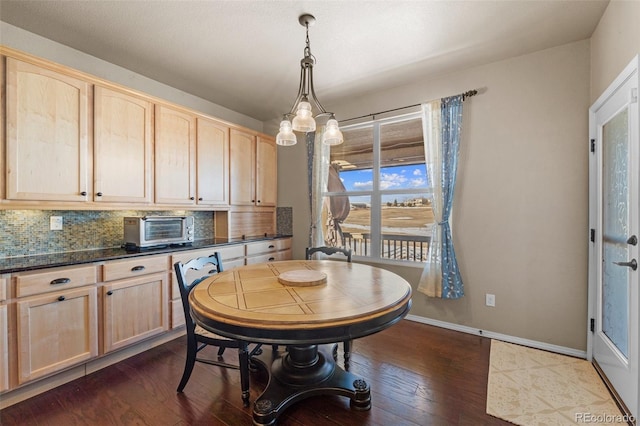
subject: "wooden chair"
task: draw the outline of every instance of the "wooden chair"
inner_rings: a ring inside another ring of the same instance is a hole
[[[182,392],[187,383],[194,368],[195,362],[200,362],[212,365],[240,370],[243,406],[249,406],[249,358],[260,351],[260,345],[256,345],[250,353],[247,342],[227,338],[210,332],[195,324],[191,314],[188,298],[190,293],[196,285],[209,276],[223,271],[222,263],[219,254],[216,252],[208,257],[199,257],[184,263],[176,262],[174,266],[182,301],[185,317],[187,336],[187,355],[183,375],[176,391]],[[218,347],[218,360],[197,357],[199,351],[210,345]],[[239,365],[224,362],[222,356],[226,348],[238,349]],[[189,270],[201,271],[198,278],[189,281],[186,276]],[[203,271],[206,267],[207,271]]]
[[[343,254],[347,258],[347,262],[351,262],[351,258],[352,254],[351,249],[336,247],[332,247],[322,246],[320,247],[307,247],[305,251],[306,257],[307,260],[311,260],[311,257],[314,253],[319,252],[323,253],[329,256],[339,253]]]
[[[326,255],[331,256],[335,254],[341,254],[345,256],[347,262],[352,263],[352,254],[351,249],[336,247],[321,246],[319,247],[307,247],[305,250],[305,255],[307,260],[311,260],[314,253],[319,252],[323,253]],[[346,340],[343,342],[344,354],[344,366],[346,371],[350,370],[349,369],[349,365],[352,342],[351,340]],[[337,344],[333,349],[333,356],[334,360],[337,360]]]

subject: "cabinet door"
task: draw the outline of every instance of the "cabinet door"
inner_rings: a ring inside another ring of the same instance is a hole
[[[277,153],[275,141],[258,136],[256,148],[257,152],[256,163],[256,206],[276,206],[277,200]]]
[[[87,286],[63,292],[48,293],[44,295],[25,298],[17,301],[18,377],[18,382],[21,384],[93,358],[98,355],[97,294],[96,286]]]
[[[94,117],[94,200],[100,202],[123,202],[148,204],[152,202],[151,180],[152,172],[152,142],[153,105],[150,101],[106,88],[95,86]]]
[[[255,205],[255,137],[251,134],[234,129],[230,131],[230,197],[232,205]]]
[[[90,112],[90,84],[72,77],[7,57],[6,89],[7,105],[6,111],[7,123],[7,199],[19,200],[87,201],[90,189],[89,179],[91,175],[90,138],[88,127]]]
[[[229,127],[211,120],[197,118],[197,125],[197,204],[202,205],[229,206]]]
[[[8,338],[7,305],[0,304],[0,392],[6,391],[9,387],[8,352]]]
[[[168,329],[168,284],[167,273],[155,273],[136,278],[114,281],[103,285],[103,311],[104,315],[103,336],[104,352],[107,353],[161,333]]]
[[[196,123],[194,116],[162,105],[156,105],[155,138],[155,202],[159,204],[188,205],[195,205],[195,157]]]

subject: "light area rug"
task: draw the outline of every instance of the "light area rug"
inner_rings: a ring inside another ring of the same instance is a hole
[[[593,366],[585,360],[499,341],[492,340],[491,345],[486,410],[488,414],[521,426],[588,424],[626,424],[624,417]]]

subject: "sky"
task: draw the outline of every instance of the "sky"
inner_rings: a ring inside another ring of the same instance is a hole
[[[427,188],[427,182],[426,169],[424,164],[406,165],[381,168],[380,185],[380,189],[385,190],[400,189]],[[340,176],[347,191],[364,191],[372,189],[373,176],[371,168],[367,170],[358,170],[350,171],[344,170],[340,172]]]

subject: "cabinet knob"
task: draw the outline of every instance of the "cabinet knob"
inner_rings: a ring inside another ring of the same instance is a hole
[[[261,200],[258,200],[257,203],[261,203]]]
[[[96,195],[100,197],[104,194],[101,192],[97,192],[97,194]]]
[[[56,299],[59,301],[63,301],[65,300],[65,296],[61,296],[63,295],[60,296]]]
[[[199,201],[203,201],[203,198],[201,197],[198,198]]]
[[[85,191],[83,191],[79,194],[82,196],[86,196],[87,194],[87,192]]]
[[[106,294],[110,296],[113,294],[113,291],[109,290]]]
[[[267,260],[272,261],[276,260],[275,259],[274,257],[271,257]]]
[[[193,197],[190,197],[190,200],[195,200],[195,197],[191,196]]]
[[[72,281],[71,280],[70,278],[57,278],[59,279],[55,279],[50,282],[50,285],[55,285],[66,284]]]
[[[139,265],[141,266],[136,266],[132,268],[131,269],[132,272],[136,272],[143,271],[145,268],[145,266]]]

